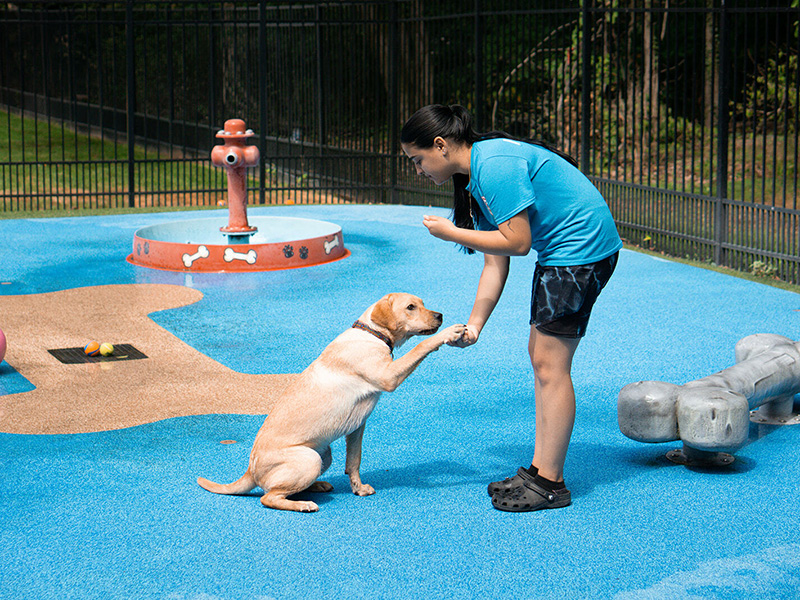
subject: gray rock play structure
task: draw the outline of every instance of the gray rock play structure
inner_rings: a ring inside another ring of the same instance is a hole
[[[629,384],[621,390],[618,400],[618,421],[621,432],[628,437],[641,442],[656,443],[681,440],[684,448],[667,452],[667,457],[674,462],[689,465],[726,465],[735,461],[731,453],[747,442],[750,422],[777,425],[800,424],[800,415],[793,413],[795,395],[800,393],[800,344],[780,335],[756,334],[741,339],[735,346],[735,365],[709,376],[681,385],[655,381],[642,381]]]

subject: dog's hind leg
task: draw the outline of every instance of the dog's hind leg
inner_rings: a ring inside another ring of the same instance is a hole
[[[318,506],[315,502],[290,500],[288,497],[310,488],[322,471],[323,459],[318,452],[306,446],[295,446],[279,451],[280,460],[265,476],[259,483],[263,489],[268,490],[261,498],[261,503],[267,507],[282,510],[288,510],[302,512],[314,512],[318,510]]]
[[[333,486],[329,483],[325,481],[316,481],[309,486],[306,491],[311,492],[330,492],[333,490]],[[332,462],[332,455],[330,447],[329,445],[321,454],[322,462],[320,474],[321,475],[327,471]]]

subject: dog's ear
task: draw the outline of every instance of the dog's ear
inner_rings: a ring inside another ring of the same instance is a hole
[[[372,311],[370,317],[373,323],[381,327],[383,327],[391,331],[396,328],[396,320],[393,309],[393,296],[389,294],[377,302]]]

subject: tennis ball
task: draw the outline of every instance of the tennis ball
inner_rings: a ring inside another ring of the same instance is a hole
[[[84,353],[88,356],[97,356],[100,352],[100,345],[94,341],[87,344],[84,348]]]
[[[99,351],[102,356],[109,356],[113,354],[114,350],[114,346],[109,343],[102,343],[99,347]]]

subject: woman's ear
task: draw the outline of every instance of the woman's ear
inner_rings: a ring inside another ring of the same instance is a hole
[[[448,145],[446,140],[442,136],[438,136],[434,138],[433,145],[435,149],[442,151],[443,155],[447,153],[447,147]]]
[[[395,329],[397,324],[393,309],[393,297],[391,293],[377,302],[371,313],[370,318],[374,324],[392,331]]]

